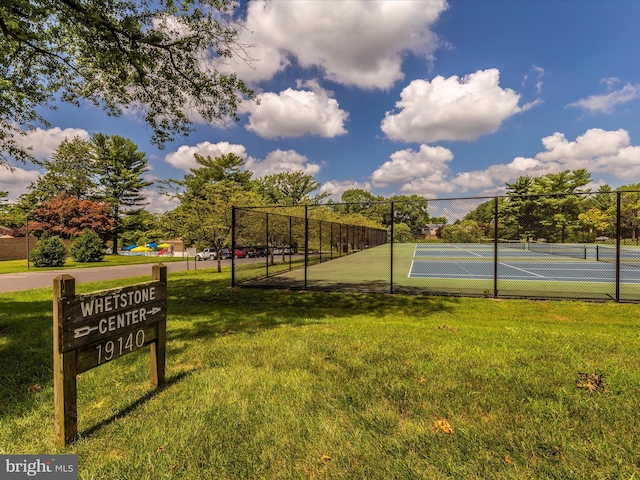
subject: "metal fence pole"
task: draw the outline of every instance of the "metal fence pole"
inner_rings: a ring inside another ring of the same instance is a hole
[[[621,233],[621,192],[617,190],[616,195],[616,267],[616,289],[615,298],[616,302],[620,302],[620,263]]]
[[[266,212],[265,221],[265,246],[266,260],[265,277],[269,277],[269,267],[270,253],[269,242],[269,214],[270,213]]]
[[[498,197],[495,197],[494,202],[494,292],[493,297],[496,298],[498,297],[498,214],[498,205],[499,207]]]
[[[292,245],[293,241],[292,232],[292,218],[294,217],[289,216],[289,269],[291,272],[292,268],[292,250],[293,246]]]
[[[308,211],[308,207],[309,206],[305,205],[305,234],[304,245],[305,249],[304,260],[304,290],[307,290],[308,270],[308,248],[309,244],[308,240],[309,232]]]
[[[231,284],[232,288],[236,286],[235,281],[235,256],[234,251],[235,253],[236,227],[236,207],[232,205],[232,216],[231,249],[231,263],[232,269]]]
[[[320,219],[319,224],[319,263],[322,263],[322,222]]]
[[[390,293],[393,294],[393,266],[394,268],[393,260],[394,254],[393,256],[394,236],[394,202],[392,201],[390,205],[391,213],[391,227],[390,258]]]

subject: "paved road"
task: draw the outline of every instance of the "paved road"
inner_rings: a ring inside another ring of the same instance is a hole
[[[13,274],[0,274],[0,293],[5,292],[18,291],[52,286],[54,278],[59,275],[65,273],[74,277],[78,283],[142,276],[151,276],[152,264],[133,265],[106,267],[94,267],[69,270],[33,271]],[[187,262],[167,262],[168,273],[187,270]],[[196,268],[215,268],[218,263],[214,261],[198,262]],[[189,269],[194,269],[194,260],[190,259],[188,263]],[[230,265],[231,260],[222,260],[222,266]]]

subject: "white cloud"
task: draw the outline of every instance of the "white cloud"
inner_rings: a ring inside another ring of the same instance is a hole
[[[628,132],[622,128],[616,131],[607,131],[600,129],[589,129],[582,135],[577,137],[575,142],[568,141],[562,133],[557,132],[552,135],[542,139],[542,143],[546,150],[536,155],[536,159],[546,162],[556,162],[573,165],[570,168],[585,168],[597,158],[617,155],[621,148],[629,145],[630,141]]]
[[[320,171],[320,165],[309,162],[307,157],[292,150],[283,151],[278,149],[269,153],[264,160],[260,160],[249,157],[244,168],[254,172],[254,177],[261,177],[267,175],[285,172],[292,172],[301,171],[305,174],[314,175]]]
[[[62,129],[57,127],[49,129],[38,128],[27,131],[26,135],[15,135],[14,138],[18,145],[24,148],[31,148],[31,154],[37,158],[46,158],[55,150],[65,138],[71,139],[76,136],[85,140],[89,140],[89,134],[85,129],[71,128]]]
[[[354,0],[338,2],[318,1],[281,1],[253,0],[247,7],[246,31],[240,37],[241,43],[257,45],[247,53],[255,60],[251,68],[230,61],[227,69],[237,69],[239,77],[247,81],[256,81],[268,79],[289,65],[289,57],[294,57],[302,67],[319,67],[326,78],[338,83],[366,88],[388,88],[404,76],[401,70],[403,53],[410,51],[429,59],[441,43],[431,29],[442,12],[449,7],[445,0],[431,0],[427,2],[409,2],[365,0]]]
[[[473,140],[482,135],[496,132],[504,120],[520,112],[522,108],[518,106],[520,95],[510,89],[504,89],[499,86],[500,72],[496,69],[481,70],[462,78],[455,76],[447,78],[438,75],[431,81],[421,79],[412,81],[401,93],[401,100],[395,104],[399,112],[387,112],[381,124],[381,128],[390,139],[411,142],[433,142],[443,140]],[[526,108],[534,106],[535,101]]]
[[[179,202],[174,198],[162,194],[153,188],[144,188],[141,193],[145,198],[146,205],[144,209],[151,213],[163,213],[172,210],[177,207]]]
[[[248,124],[244,127],[264,138],[291,137],[299,137],[309,134],[330,138],[347,133],[344,123],[348,117],[348,113],[339,108],[338,102],[334,99],[329,97],[328,92],[315,85],[314,91],[286,89],[278,94],[269,92],[258,95],[261,104],[253,102],[245,102],[244,105],[250,115]]]
[[[484,170],[459,173],[452,181],[453,184],[460,188],[463,192],[471,190],[486,189],[491,190],[495,187],[514,180],[520,176],[537,176],[558,171],[562,169],[559,165],[546,165],[542,162],[536,159],[523,157],[518,157],[508,164],[503,164],[493,165]]]
[[[331,180],[324,183],[319,189],[320,193],[329,193],[332,200],[336,201],[340,201],[343,193],[348,190],[357,189],[365,190],[370,192],[372,185],[368,182],[360,182],[348,180],[346,181]]]
[[[39,178],[40,174],[37,170],[27,170],[17,167],[12,170],[0,167],[0,191],[5,191],[9,193],[7,200],[12,201],[16,201],[19,196],[27,192],[27,187]]]
[[[590,113],[602,113],[611,114],[616,106],[627,103],[640,98],[640,84],[631,84],[627,83],[622,89],[599,95],[593,95],[570,104],[566,106],[581,108]],[[607,84],[609,89],[619,80],[614,78],[606,78],[601,81]]]
[[[567,140],[564,134],[557,132],[541,140],[545,150],[536,154],[534,158],[517,157],[511,163],[493,165],[483,170],[459,173],[451,182],[464,191],[482,189],[490,189],[513,181],[521,176],[529,176],[533,177],[568,170],[584,168],[593,174],[604,173],[609,174],[629,183],[640,177],[640,146],[630,145],[630,138],[627,130],[607,131],[600,129],[590,129],[572,141]]]
[[[182,145],[177,151],[167,154],[164,160],[176,168],[187,172],[192,168],[198,168],[199,166],[195,159],[194,154],[198,154],[205,157],[209,156],[213,158],[232,153],[243,159],[247,157],[244,145],[232,144],[225,142],[221,142],[213,144],[209,142],[203,142],[193,146]]]
[[[437,189],[436,184],[440,183],[448,170],[447,162],[453,159],[452,151],[440,146],[434,147],[422,144],[418,152],[411,149],[397,151],[390,155],[391,161],[386,162],[371,174],[372,184],[377,187],[385,187],[391,184],[396,184],[408,182],[413,183],[403,186],[401,190],[407,192],[417,193],[417,189],[428,187],[432,191]]]

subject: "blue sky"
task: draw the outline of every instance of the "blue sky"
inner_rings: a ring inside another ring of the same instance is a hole
[[[243,2],[237,13],[247,27],[240,40],[253,46],[251,68],[239,60],[220,67],[226,71],[236,71],[257,92],[262,104],[244,104],[239,123],[222,128],[196,123],[194,134],[167,144],[163,152],[149,143],[150,131],[133,112],[114,119],[88,105],[81,108],[63,105],[56,111],[45,112],[53,127],[29,133],[23,141],[39,156],[47,156],[67,135],[116,134],[131,138],[150,159],[149,179],[181,178],[194,164],[193,153],[214,156],[232,151],[242,157],[255,177],[277,172],[301,170],[314,176],[336,200],[348,188],[362,188],[380,195],[419,194],[431,199],[502,194],[506,183],[522,175],[536,175],[583,167],[592,172],[594,189],[605,182],[613,186],[640,182],[640,64],[637,50],[640,43],[640,1],[573,1],[377,0],[255,0]],[[40,174],[33,165],[17,165],[15,172],[0,170],[0,190],[7,190],[14,199]],[[151,189],[147,192],[152,212],[170,209],[171,204]]]

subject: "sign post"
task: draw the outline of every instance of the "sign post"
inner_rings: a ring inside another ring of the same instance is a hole
[[[75,296],[75,279],[68,275],[60,275],[53,280],[54,405],[54,414],[58,443],[68,445],[77,438],[77,393],[76,376],[81,373],[150,345],[150,381],[155,388],[160,387],[164,383],[165,368],[167,267],[161,264],[153,266],[151,282],[110,290],[101,291],[79,296]]]

